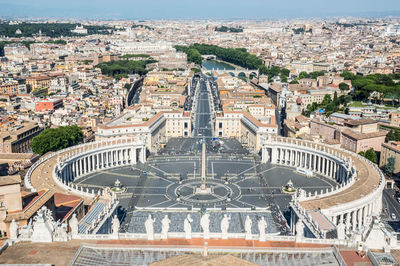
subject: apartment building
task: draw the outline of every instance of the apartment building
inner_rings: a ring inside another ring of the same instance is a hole
[[[137,106],[134,108],[127,108],[122,115],[114,120],[106,124],[98,126],[95,138],[98,140],[103,140],[120,137],[139,137],[145,139],[148,148],[150,152],[157,152],[170,138],[177,137],[191,137],[192,127],[190,113],[181,111],[164,111],[155,113],[150,106]]]
[[[43,75],[41,76],[35,76],[27,77],[26,80],[26,84],[31,88],[29,89],[34,90],[40,88],[46,88],[50,87],[51,83],[51,79],[49,76]]]
[[[12,128],[7,128],[0,132],[0,153],[27,153],[31,151],[30,146],[33,138],[39,134],[43,130],[35,123],[30,122],[25,124],[16,126]]]
[[[395,158],[394,171],[393,173],[396,174],[400,173],[400,142],[390,141],[392,142],[387,143],[383,143],[382,146],[379,165],[380,167],[384,167],[388,163],[388,159],[391,157]]]
[[[0,83],[0,95],[14,96],[18,94],[19,92],[19,85],[17,81],[13,81],[15,82]]]

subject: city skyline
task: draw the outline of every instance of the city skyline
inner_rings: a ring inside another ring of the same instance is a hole
[[[176,0],[171,1],[157,0],[151,2],[119,0],[111,2],[103,0],[97,1],[57,1],[41,0],[33,2],[25,0],[18,1],[0,0],[0,17],[4,18],[23,17],[64,18],[105,19],[270,19],[305,18],[345,17],[346,16],[369,17],[398,16],[400,12],[400,5],[397,0],[365,1],[358,0],[350,1],[339,0],[332,4],[327,1],[306,0],[301,2],[290,0],[283,2],[278,2],[255,0],[245,2],[236,0],[230,1],[223,0],[217,1],[206,0],[201,2]]]

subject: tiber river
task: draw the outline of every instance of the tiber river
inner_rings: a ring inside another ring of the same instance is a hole
[[[232,70],[236,69],[231,65],[220,61],[211,60],[207,60],[202,62],[202,66],[207,69],[210,70],[214,69],[215,70],[224,70],[224,69],[228,70]]]

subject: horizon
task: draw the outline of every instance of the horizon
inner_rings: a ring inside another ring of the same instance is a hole
[[[288,0],[284,3],[278,3],[270,1],[254,0],[245,2],[236,0],[223,0],[217,1],[205,0],[200,4],[192,0],[173,0],[169,1],[161,0],[155,0],[151,2],[120,0],[111,2],[104,0],[89,0],[84,2],[76,0],[64,1],[38,0],[33,3],[28,0],[21,0],[17,2],[8,0],[0,0],[0,17],[4,19],[17,18],[30,19],[34,18],[53,19],[95,19],[114,20],[118,19],[127,20],[204,20],[208,19],[221,20],[247,20],[308,19],[355,17],[362,18],[377,17],[400,16],[400,5],[397,0],[368,1],[357,0],[351,1],[337,0],[333,5],[331,1],[305,0],[301,2],[293,0]]]

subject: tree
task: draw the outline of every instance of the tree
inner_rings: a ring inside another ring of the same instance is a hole
[[[339,106],[339,102],[336,90],[334,93],[333,104],[337,106],[338,104]]]
[[[303,71],[299,73],[299,79],[308,78],[309,78],[309,74],[307,72]]]
[[[350,89],[349,85],[343,82],[339,84],[339,89],[343,92],[344,91],[348,91]]]
[[[373,148],[368,149],[366,152],[362,152],[358,153],[362,156],[374,163],[377,163],[377,157],[376,153]]]
[[[71,126],[68,126],[56,128],[51,128],[47,129],[42,132],[37,136],[32,139],[31,148],[34,153],[42,155],[50,151],[55,151],[59,150],[75,145],[83,139],[84,135],[80,127],[75,125]]]
[[[343,71],[341,75],[343,77],[344,77],[345,80],[352,80],[356,79],[356,77],[352,72],[348,71]]]
[[[202,63],[202,58],[200,52],[195,49],[188,49],[187,54],[187,58],[188,62],[192,62],[199,65]]]
[[[388,158],[388,162],[385,166],[384,169],[386,174],[390,176],[393,175],[395,164],[395,159],[394,157],[390,157]]]

